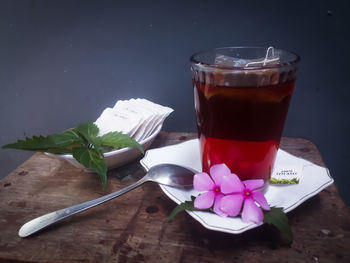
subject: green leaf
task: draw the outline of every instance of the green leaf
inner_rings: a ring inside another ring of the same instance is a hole
[[[109,150],[116,149],[126,147],[135,147],[141,151],[144,155],[144,151],[142,147],[138,142],[127,135],[119,132],[110,132],[102,136],[95,138],[95,143],[99,145],[111,149]]]
[[[97,149],[97,148],[101,147],[96,143],[95,139],[98,134],[99,130],[98,126],[91,121],[88,121],[88,122],[78,125],[77,127],[73,129],[84,141],[86,145],[88,145],[90,149],[92,146]]]
[[[107,166],[102,151],[101,151],[97,149],[89,148],[86,146],[82,146],[84,147],[75,148],[72,150],[73,154],[73,156],[76,160],[87,168],[89,168],[95,171],[100,176],[102,183],[103,187],[105,187],[107,182]]]
[[[43,152],[60,153],[65,153],[69,152],[75,146],[80,145],[84,142],[77,133],[72,130],[66,131],[60,134],[54,134],[46,136],[47,137],[41,136],[33,136],[32,138],[28,138],[28,137],[24,140],[19,140],[15,143],[9,144],[2,146],[2,148],[9,148],[26,150],[33,151]]]
[[[97,136],[99,131],[99,130],[98,126],[91,121],[88,121],[88,122],[78,125],[74,130],[78,131],[83,137],[87,139],[89,138],[93,138]]]
[[[194,207],[194,203],[195,197],[193,196],[191,196],[191,201],[185,201],[184,203],[180,203],[179,205],[175,207],[167,219],[169,221],[170,221],[179,213],[186,210],[191,211],[210,211],[209,209],[201,210]]]
[[[286,240],[285,240],[287,244],[291,244],[293,241],[293,234],[291,229],[288,223],[288,219],[282,208],[280,208],[272,207],[271,210],[264,214],[264,218],[263,222],[274,226],[282,233]]]
[[[270,183],[273,184],[299,184],[299,180],[298,178],[286,179],[280,179],[272,177],[271,176]]]

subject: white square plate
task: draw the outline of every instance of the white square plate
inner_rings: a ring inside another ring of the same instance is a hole
[[[286,213],[292,210],[308,199],[315,195],[334,182],[327,169],[300,158],[292,155],[280,149],[277,154],[275,166],[301,165],[303,168],[298,185],[286,185],[280,186],[274,185],[270,185],[265,192],[265,196],[268,202],[271,207],[282,207]],[[183,143],[156,149],[148,150],[144,158],[140,161],[146,170],[155,165],[165,163],[175,164],[191,168],[197,171],[201,171],[201,165],[198,139],[194,139]],[[213,213],[198,211],[187,211],[190,215],[208,229],[235,234],[238,234],[253,228],[260,226],[253,223],[246,223],[242,221],[240,217],[233,218],[231,217],[224,218]],[[188,190],[160,185],[163,192],[172,200],[178,204],[185,201],[191,200],[191,195],[196,196],[200,193],[193,189]]]

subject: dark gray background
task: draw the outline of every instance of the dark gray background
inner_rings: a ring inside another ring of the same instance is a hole
[[[188,59],[193,52],[214,47],[247,45],[262,46],[273,46],[293,51],[299,54],[302,58],[296,86],[283,136],[300,137],[313,141],[318,147],[346,202],[350,205],[350,175],[346,166],[349,162],[349,102],[350,88],[348,84],[350,56],[349,47],[349,9],[344,1],[264,1],[258,0],[240,1],[127,1],[0,1],[0,101],[1,145],[32,135],[55,133],[89,120],[95,120],[106,107],[114,105],[116,100],[140,97],[174,108],[175,112],[165,122],[164,131],[195,131],[195,119],[193,107],[193,96]],[[0,150],[1,177],[5,176],[27,158],[31,153],[13,150]]]

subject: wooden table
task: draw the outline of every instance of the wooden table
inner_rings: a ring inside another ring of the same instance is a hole
[[[279,235],[273,228],[265,225],[238,235],[234,235],[207,230],[185,213],[180,214],[170,223],[165,219],[176,205],[162,193],[158,185],[150,182],[112,201],[74,216],[28,238],[20,238],[17,233],[22,224],[40,215],[92,199],[124,187],[143,175],[142,167],[137,162],[109,172],[108,187],[103,192],[98,176],[84,173],[63,160],[52,158],[38,152],[16,169],[11,174],[0,181],[0,262],[23,262],[235,262],[350,262],[350,213],[339,195],[335,185],[329,187],[288,214],[289,220],[294,233],[294,243],[289,247],[279,243]],[[300,156],[319,165],[325,166],[317,149],[311,142],[303,139],[283,138],[281,148],[295,155]],[[161,132],[152,147],[168,145],[194,138],[194,134]]]

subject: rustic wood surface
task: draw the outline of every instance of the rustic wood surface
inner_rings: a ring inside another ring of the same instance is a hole
[[[49,157],[38,152],[16,169],[11,174],[0,181],[0,262],[236,262],[350,262],[350,212],[339,196],[335,184],[329,187],[288,214],[294,234],[294,243],[289,247],[281,244],[279,235],[274,229],[265,225],[238,235],[234,235],[207,230],[185,213],[179,214],[171,223],[165,220],[175,206],[173,202],[165,196],[156,184],[148,183],[116,199],[105,204],[78,214],[28,238],[19,238],[18,229],[26,222],[43,214],[92,199],[124,187],[145,174],[137,161],[131,164],[109,172],[108,187],[103,192],[98,176],[85,173],[62,160]],[[281,148],[295,155],[324,166],[320,155],[315,145],[305,139],[283,138]],[[152,146],[153,148],[176,143],[194,138],[194,134],[161,132]]]

